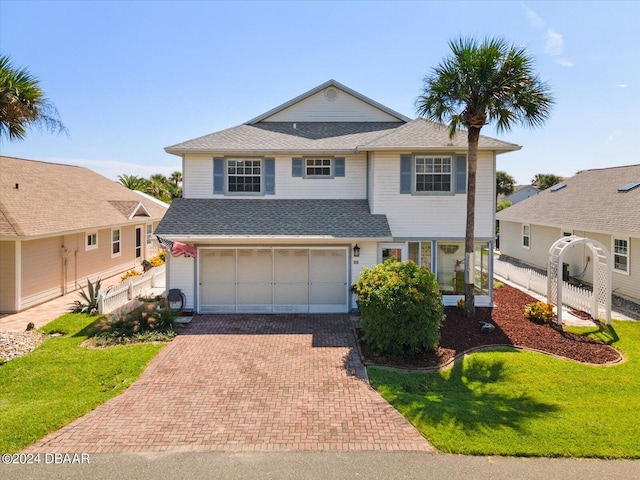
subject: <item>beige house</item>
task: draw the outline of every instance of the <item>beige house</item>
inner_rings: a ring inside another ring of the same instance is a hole
[[[612,261],[612,286],[614,295],[640,304],[640,164],[619,167],[585,170],[564,181],[498,213],[496,218],[500,221],[501,235],[500,245],[502,254],[539,268],[546,269],[549,249],[553,243],[564,236],[574,235],[596,240],[604,245],[610,252]],[[592,271],[593,263],[592,254],[586,246],[580,246],[571,250],[565,260],[568,266],[570,277],[582,283],[592,284],[593,275]]]
[[[145,259],[156,254],[157,244],[152,233],[169,206],[143,193],[133,191],[86,168],[0,156],[0,312],[17,312],[78,289],[86,284],[87,279],[94,280],[115,275],[137,266]]]

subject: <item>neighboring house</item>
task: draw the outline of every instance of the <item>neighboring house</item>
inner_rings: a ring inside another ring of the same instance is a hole
[[[412,120],[332,80],[323,84],[239,126],[167,147],[166,152],[183,157],[183,198],[174,201],[158,227],[157,235],[198,247],[196,257],[172,257],[168,263],[168,288],[180,288],[186,296],[188,307],[200,312],[347,312],[356,306],[349,289],[364,267],[370,267],[390,257],[417,262],[434,270],[448,305],[453,303],[463,295],[463,268],[466,213],[467,151],[466,131],[450,140],[447,128],[422,119]],[[482,136],[479,142],[476,212],[477,305],[492,305],[492,255],[495,232],[495,155],[516,150],[519,146]]]
[[[539,193],[541,191],[532,185],[519,185],[514,187],[514,191],[512,194],[505,196],[499,196],[499,201],[502,200],[510,201],[514,205],[526,199]]]
[[[527,200],[512,206],[497,214],[501,227],[501,253],[539,268],[546,268],[549,248],[558,239],[572,234],[597,240],[609,250],[612,260],[612,281],[614,294],[640,304],[640,165],[626,166],[582,171],[575,175]],[[564,262],[570,265],[570,275],[582,282],[591,284],[593,260],[589,249],[585,245],[568,251],[569,255]]]
[[[169,206],[139,192],[135,192],[86,168],[5,157],[0,158],[0,312],[17,312],[85,286],[88,279],[106,278],[132,268],[157,251],[157,245],[153,231]]]

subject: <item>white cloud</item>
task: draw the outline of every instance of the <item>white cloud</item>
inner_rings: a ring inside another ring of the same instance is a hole
[[[558,56],[563,54],[564,50],[563,35],[555,32],[551,29],[548,29],[547,31],[545,43],[545,52],[552,56]]]
[[[539,15],[528,7],[522,1],[521,5],[524,10],[526,15],[530,19],[531,25],[537,28],[543,28],[545,25],[545,23]]]
[[[571,67],[574,65],[572,61],[568,59],[564,58],[561,58],[556,60],[556,63],[564,67]]]
[[[626,88],[629,86],[626,84],[616,84],[615,86],[619,88]]]
[[[176,170],[180,170],[180,165],[169,166],[165,165],[152,165],[132,163],[120,161],[108,160],[107,161],[90,159],[78,158],[52,157],[43,160],[51,162],[63,164],[81,166],[92,170],[104,176],[113,180],[117,180],[118,175],[126,174],[147,177],[153,174],[160,173],[167,175]]]
[[[607,142],[610,143],[615,141],[619,138],[622,137],[624,132],[620,130],[617,130],[612,132],[608,134]]]

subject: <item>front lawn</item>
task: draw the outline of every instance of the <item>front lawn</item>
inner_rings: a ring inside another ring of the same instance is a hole
[[[374,388],[397,409],[440,451],[461,454],[567,457],[640,458],[640,322],[616,322],[610,327],[594,327],[581,330],[608,342],[624,353],[627,361],[611,366],[591,366],[527,351],[499,350],[474,353],[456,362],[451,370],[426,373],[398,373],[376,368],[369,368],[369,377]]]
[[[43,333],[64,332],[62,336],[50,338],[28,355],[10,361],[0,367],[0,452],[15,452],[22,449],[92,410],[105,401],[121,393],[137,379],[152,358],[157,354],[164,344],[158,343],[135,344],[101,349],[84,347],[79,345],[90,336],[94,330],[93,324],[99,317],[80,314],[66,314],[42,328]]]

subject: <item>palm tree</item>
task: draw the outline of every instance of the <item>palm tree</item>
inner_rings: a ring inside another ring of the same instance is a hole
[[[134,190],[144,191],[147,181],[146,179],[139,177],[135,175],[130,175],[125,174],[121,175],[118,175],[118,182],[124,186],[129,189]]]
[[[466,272],[473,272],[468,263],[473,262],[474,242],[475,199],[478,144],[481,128],[492,122],[496,123],[498,131],[509,131],[514,124],[521,123],[530,127],[541,126],[548,117],[553,101],[549,87],[534,74],[533,61],[524,48],[510,45],[503,39],[487,38],[480,43],[472,38],[463,38],[448,42],[452,53],[434,69],[431,75],[425,77],[422,92],[416,101],[417,115],[442,123],[447,123],[451,139],[457,133],[460,126],[466,129],[468,145],[467,206],[465,241]],[[465,311],[467,318],[475,318],[474,282],[472,273],[465,278]]]
[[[28,127],[33,126],[43,127],[48,131],[61,133],[68,131],[60,120],[56,108],[45,96],[40,86],[39,81],[24,68],[17,69],[12,65],[9,57],[5,55],[0,55],[0,139],[6,137],[11,141],[25,139]]]
[[[182,182],[182,172],[180,171],[175,171],[170,175],[169,179],[173,184],[175,188],[179,187]]]
[[[496,201],[499,195],[509,195],[514,192],[515,186],[515,180],[512,176],[507,173],[503,171],[496,171]]]
[[[563,181],[563,177],[557,176],[553,174],[536,174],[531,184],[540,190],[544,190],[553,186]]]
[[[172,197],[170,190],[170,184],[166,176],[162,174],[152,174],[149,178],[144,187],[143,191],[148,194],[153,196],[163,201],[170,201]]]

